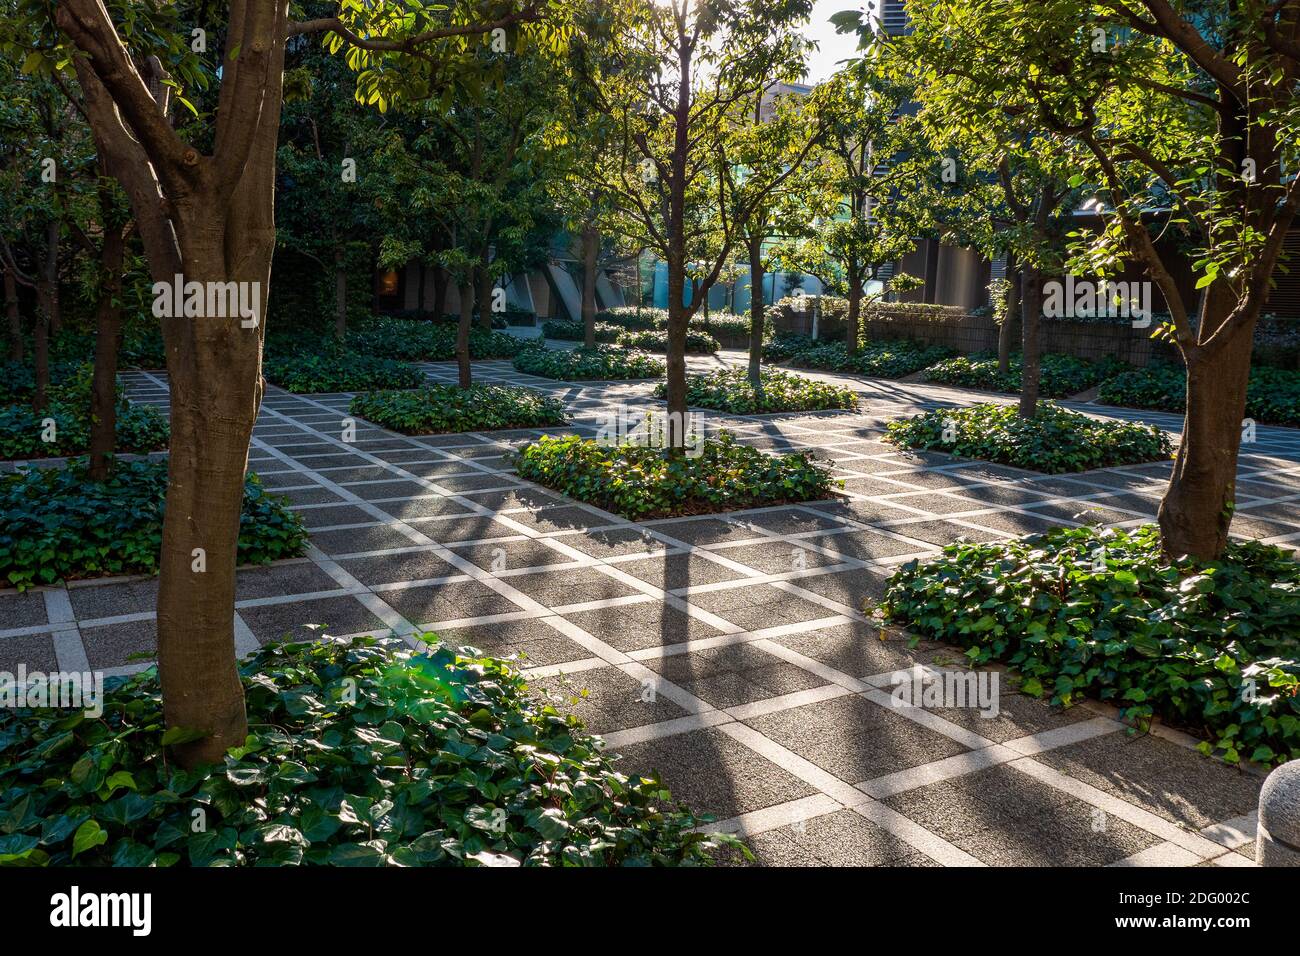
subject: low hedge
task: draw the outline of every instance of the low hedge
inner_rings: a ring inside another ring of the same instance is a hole
[[[1186,372],[1180,365],[1158,364],[1116,375],[1101,384],[1097,400],[1106,404],[1161,410],[1180,413],[1186,409]],[[1257,367],[1252,370],[1247,389],[1246,416],[1260,423],[1289,426],[1300,426],[1300,372],[1267,367]]]
[[[7,822],[0,844],[0,863],[12,865],[169,866],[681,865],[709,862],[713,849],[736,841],[695,832],[701,821],[674,805],[657,779],[620,775],[599,740],[530,695],[521,677],[501,660],[459,654],[439,645],[420,655],[395,640],[359,639],[266,645],[240,664],[251,734],[219,764],[186,770],[166,761],[163,744],[194,737],[166,726],[156,670],[109,681],[103,718],[96,720],[63,709],[8,709],[0,713],[0,813]]]
[[[514,368],[525,373],[564,381],[587,380],[610,380],[655,378],[665,374],[665,366],[663,362],[647,354],[629,351],[605,345],[599,345],[594,349],[556,350],[536,348],[523,351],[513,360]]]
[[[415,388],[426,382],[425,374],[416,366],[405,362],[350,350],[335,349],[323,352],[298,352],[271,355],[264,361],[264,374],[268,381],[294,394],[346,392],[376,389]]]
[[[1034,419],[1022,419],[1015,405],[984,404],[966,408],[939,408],[887,425],[887,440],[906,448],[938,451],[1048,473],[1065,473],[1153,461],[1170,458],[1172,446],[1169,436],[1153,425],[1110,420],[1095,420],[1081,413],[1066,410],[1050,402],[1040,402]]]
[[[939,346],[924,346],[908,341],[865,343],[856,355],[850,354],[844,342],[817,343],[792,355],[788,361],[793,366],[818,370],[846,372],[881,378],[901,378],[922,370],[950,355],[952,350]]]
[[[119,462],[105,482],[93,482],[86,475],[84,459],[62,468],[31,468],[0,476],[0,577],[19,589],[96,576],[156,572],[158,568],[167,478],[166,460]],[[264,563],[302,554],[308,535],[298,514],[288,509],[283,499],[268,495],[255,475],[246,480],[238,546],[239,564]]]
[[[1013,542],[949,545],[938,558],[906,563],[893,575],[879,611],[915,634],[964,646],[973,665],[1002,660],[1021,672],[1021,691],[1067,706],[1089,696],[1119,705],[1125,717],[1141,722],[1156,716],[1208,736],[1202,752],[1218,751],[1231,763],[1243,758],[1268,765],[1300,756],[1300,564],[1278,547],[1231,542],[1221,560],[1171,560],[1161,552],[1159,528],[1149,524],[1133,531],[1061,528]]]
[[[1023,370],[1022,357],[1019,353],[1011,355],[1008,373],[999,372],[997,356],[981,353],[967,357],[956,357],[934,364],[926,370],[925,380],[929,382],[1007,393],[1020,393]],[[1040,357],[1040,394],[1049,398],[1066,398],[1096,386],[1127,368],[1124,363],[1112,358],[1094,362],[1064,354],[1048,353]]]
[[[616,343],[621,348],[646,350],[658,354],[667,354],[668,334],[666,330],[626,331],[618,336]],[[694,328],[688,328],[685,338],[685,352],[689,354],[709,354],[717,352],[721,347],[717,339],[707,333]]]
[[[429,385],[415,390],[366,392],[355,397],[349,407],[351,413],[383,427],[409,435],[450,433],[518,428],[532,428],[565,423],[563,402],[533,390],[519,387],[476,384],[466,390],[454,385]]]
[[[688,376],[686,398],[688,406],[712,409],[737,414],[758,414],[780,412],[843,409],[854,410],[858,404],[856,393],[851,389],[774,369],[762,369],[760,375],[761,387],[756,393],[745,369],[727,369],[700,376]],[[656,388],[656,396],[666,399],[667,383],[660,383]]]
[[[670,454],[661,449],[632,444],[614,445],[574,436],[559,437],[545,436],[521,449],[514,458],[519,476],[628,518],[637,519],[712,513],[827,498],[838,482],[808,454],[800,452],[775,457],[735,441],[731,433],[721,432],[718,438],[701,440],[697,454]]]

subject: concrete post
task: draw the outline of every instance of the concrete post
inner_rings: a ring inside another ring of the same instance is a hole
[[[1258,819],[1256,861],[1260,866],[1283,866],[1300,867],[1300,759],[1283,765],[1274,770],[1265,781],[1260,796]]]

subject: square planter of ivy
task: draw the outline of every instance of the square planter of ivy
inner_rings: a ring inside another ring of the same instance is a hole
[[[1186,403],[1186,372],[1180,365],[1160,364],[1118,374],[1104,382],[1099,389],[1098,400],[1106,404],[1161,410],[1182,413]],[[1247,389],[1246,416],[1262,424],[1300,426],[1300,372],[1267,367],[1255,367],[1251,371]]]
[[[296,352],[272,355],[264,362],[264,373],[268,381],[292,393],[302,394],[349,392],[377,389],[415,388],[425,383],[426,377],[419,368],[409,363],[357,352],[337,349],[323,352]]]
[[[864,342],[856,354],[850,354],[843,342],[824,342],[808,340],[807,346],[800,348],[798,336],[781,340],[787,344],[767,350],[770,356],[787,355],[787,361],[793,366],[817,370],[847,372],[881,378],[901,378],[922,370],[951,355],[951,350],[940,346],[922,346],[909,341]]]
[[[449,650],[428,634],[429,652],[418,654],[397,641],[371,638],[264,646],[240,664],[251,734],[220,763],[184,770],[165,759],[164,746],[195,739],[193,731],[166,727],[156,669],[106,682],[103,716],[92,721],[59,709],[6,709],[0,713],[0,815],[8,821],[0,863],[33,866],[582,866],[707,864],[720,846],[736,847],[734,838],[697,832],[704,821],[672,803],[667,790],[654,777],[626,776],[579,723],[529,694],[522,678],[502,661]],[[210,826],[196,832],[191,819],[202,809]]]
[[[1019,353],[1011,355],[1007,373],[1000,372],[996,356],[985,354],[957,357],[931,365],[924,374],[927,382],[1006,393],[1018,393],[1021,389],[1023,365]],[[1129,367],[1123,362],[1110,358],[1095,362],[1064,354],[1048,353],[1040,357],[1040,395],[1051,398],[1065,398],[1086,391]]]
[[[456,325],[383,316],[359,323],[348,331],[345,342],[347,348],[364,354],[408,361],[451,361],[455,359],[455,349],[458,330]],[[528,346],[527,340],[499,331],[487,331],[476,324],[469,332],[470,359],[479,360],[511,358]]]
[[[951,545],[937,558],[906,563],[896,571],[877,613],[917,634],[965,647],[972,664],[1003,661],[1020,671],[1023,691],[1068,706],[1087,696],[1113,703],[1139,725],[1154,716],[1208,738],[1201,749],[1234,763],[1243,758],[1266,765],[1300,757],[1300,562],[1282,549],[1253,542],[1230,544],[1223,558],[1213,561],[1173,560],[1162,553],[1158,527],[1149,525],[1127,532],[1118,529],[1062,528],[1011,542]]]
[[[630,519],[706,514],[829,498],[840,483],[811,456],[803,452],[774,456],[735,441],[725,430],[717,438],[701,440],[696,453],[676,453],[636,444],[615,445],[575,436],[560,437],[546,436],[522,448],[515,456],[519,476]]]
[[[122,574],[157,573],[160,553],[167,474],[166,460],[119,461],[106,482],[89,481],[82,460],[61,468],[31,468],[0,476],[0,582],[22,589],[67,580]],[[238,543],[239,564],[260,564],[303,554],[308,534],[298,514],[287,507],[282,498],[267,494],[255,475],[246,480]]]
[[[466,390],[453,385],[432,385],[413,390],[368,392],[355,397],[350,404],[350,412],[378,425],[409,435],[435,434],[565,425],[563,402],[537,391],[520,387],[475,384]]]
[[[616,344],[622,348],[646,350],[658,354],[666,354],[669,334],[664,330],[627,331],[618,336]],[[685,338],[685,352],[689,354],[711,354],[716,352],[722,347],[717,339],[709,333],[698,328],[688,328]]]
[[[755,390],[745,369],[728,369],[687,378],[686,402],[689,406],[716,410],[736,414],[757,414],[798,411],[853,410],[858,407],[857,395],[852,389],[823,382],[780,370],[766,369],[760,373],[761,389]],[[667,392],[666,382],[656,386],[656,396],[665,399]]]
[[[1067,473],[1168,459],[1173,448],[1169,435],[1154,426],[1120,421],[1100,420],[1043,401],[1032,419],[1020,418],[1015,405],[983,404],[967,408],[941,408],[888,424],[886,440],[905,448],[940,451],[963,457],[993,462],[1045,473]]]
[[[78,455],[88,451],[91,427],[90,416],[93,366],[89,363],[52,370],[47,407],[37,414],[27,403],[0,406],[0,460],[25,460]],[[119,380],[116,384],[116,452],[139,454],[167,450],[169,438],[169,425],[166,415],[153,406],[129,402]],[[14,382],[13,394],[29,398],[35,381],[21,377]],[[11,363],[11,368],[20,369],[19,363]]]
[[[513,362],[514,367],[521,372],[547,378],[566,381],[616,380],[630,380],[662,377],[665,372],[664,362],[642,352],[630,351],[606,345],[599,345],[593,349],[556,350],[540,348],[531,348],[518,353]]]

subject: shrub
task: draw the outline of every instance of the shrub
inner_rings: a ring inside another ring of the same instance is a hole
[[[194,737],[165,725],[156,670],[112,681],[101,720],[52,709],[8,709],[0,717],[0,812],[8,821],[0,862],[21,865],[141,866],[380,865],[672,865],[708,863],[712,849],[735,841],[694,832],[700,821],[670,803],[670,795],[655,779],[625,777],[580,724],[529,696],[522,678],[501,660],[457,654],[439,644],[420,655],[395,640],[357,639],[263,646],[240,665],[252,733],[220,763],[186,771],[165,761],[162,744]],[[196,834],[191,824],[195,809],[204,811],[208,827]]]
[[[938,346],[921,346],[909,341],[892,342],[867,342],[860,349],[858,354],[851,356],[843,342],[816,343],[810,347],[794,354],[789,361],[794,366],[820,370],[848,372],[875,377],[900,378],[920,371],[951,354],[951,350]]]
[[[1157,364],[1117,375],[1103,383],[1099,391],[1098,400],[1107,404],[1182,412],[1186,403],[1186,374],[1183,367],[1169,364]],[[1258,366],[1252,370],[1247,389],[1246,416],[1262,423],[1300,427],[1300,372]]]
[[[779,370],[765,369],[760,372],[761,390],[756,394],[744,369],[730,369],[687,378],[686,400],[689,406],[713,409],[736,414],[758,414],[762,413],[857,408],[857,397],[853,390]],[[667,397],[666,382],[656,386],[656,395],[661,398]]]
[[[905,448],[932,450],[1049,473],[1075,472],[1169,458],[1172,446],[1168,435],[1152,425],[1091,418],[1043,401],[1033,419],[1020,418],[1015,405],[982,404],[967,408],[940,408],[887,425],[888,440]]]
[[[661,354],[667,354],[668,335],[666,330],[649,330],[647,331],[627,331],[618,336],[616,344],[622,348],[646,350]],[[717,339],[711,335],[696,328],[688,328],[685,338],[685,353],[710,354],[718,351],[721,347]]]
[[[953,358],[937,363],[926,370],[926,381],[1014,394],[1020,392],[1023,369],[1021,355],[1012,355],[1007,374],[999,372],[997,356],[985,354]],[[1093,387],[1127,367],[1124,363],[1112,358],[1093,363],[1067,354],[1047,353],[1040,357],[1040,394],[1052,398],[1065,398]]]
[[[0,576],[19,589],[66,580],[108,575],[157,572],[167,478],[165,460],[118,462],[107,481],[93,483],[86,474],[83,460],[61,468],[32,468],[0,476]],[[308,537],[300,518],[279,498],[268,495],[254,475],[246,480],[238,548],[239,563],[263,563],[302,554]]]
[[[1133,531],[1061,528],[1015,542],[950,545],[939,558],[903,565],[893,576],[881,607],[883,614],[919,634],[964,646],[972,663],[1004,661],[1021,671],[1023,691],[1067,706],[1088,695],[1120,705],[1125,716],[1142,722],[1154,715],[1210,736],[1202,751],[1220,748],[1231,763],[1243,758],[1267,764],[1300,757],[1300,564],[1275,546],[1231,543],[1220,561],[1171,560],[1162,554],[1158,527],[1149,524]]]
[[[559,437],[546,436],[522,448],[515,457],[519,476],[628,518],[638,519],[717,512],[827,498],[836,480],[806,452],[774,456],[736,442],[731,434],[723,431],[716,439],[702,439],[696,453],[672,455],[664,450],[635,444],[613,445],[575,436]]]
[[[521,352],[514,360],[514,367],[521,372],[564,381],[585,380],[640,379],[661,377],[665,372],[664,363],[646,354],[626,351],[608,346],[598,346],[594,349],[556,350],[536,348]]]
[[[585,337],[585,328],[583,322],[555,321],[549,321],[542,324],[544,338],[566,341],[583,341]],[[597,343],[614,343],[624,330],[619,326],[603,322],[597,322],[595,326],[595,335]]]
[[[515,428],[532,428],[565,423],[563,402],[533,390],[519,387],[476,384],[467,389],[452,385],[428,385],[416,390],[368,392],[355,397],[350,404],[350,412],[381,426],[406,434],[432,434]]]
[[[416,388],[425,382],[425,375],[419,368],[409,363],[353,351],[336,349],[327,352],[278,354],[267,358],[264,364],[264,374],[269,381],[295,394],[345,392],[384,388]]]
[[[455,348],[458,329],[456,325],[380,316],[358,324],[349,330],[345,340],[347,347],[361,353],[393,359],[413,361],[450,361],[455,359]],[[476,324],[469,332],[470,359],[479,360],[511,358],[526,346],[524,340],[504,332],[484,330]]]

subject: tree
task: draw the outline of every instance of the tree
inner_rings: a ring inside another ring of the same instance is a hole
[[[787,265],[817,277],[825,286],[847,298],[846,348],[853,354],[860,348],[860,321],[867,283],[879,280],[885,266],[911,252],[925,227],[911,192],[927,168],[916,154],[920,146],[909,141],[909,127],[899,120],[904,91],[863,59],[852,63],[814,91],[811,107],[822,133],[814,160],[819,186],[807,203],[811,221],[801,235],[787,245],[782,258]],[[914,153],[908,165],[898,162],[901,153]]]
[[[879,67],[906,85],[916,105],[915,122],[929,147],[927,176],[919,177],[913,203],[921,197],[931,227],[990,257],[1005,255],[1010,275],[1020,272],[1013,293],[1022,305],[1020,417],[1031,418],[1036,414],[1040,380],[1039,332],[1044,280],[1061,274],[1067,255],[1069,220],[1081,194],[1070,182],[1078,166],[1067,139],[1045,127],[1019,73],[1007,70],[1005,57],[987,55],[988,35],[961,32],[950,38],[939,10],[916,9],[910,36],[882,39],[871,48]],[[1010,361],[1010,302],[999,335],[999,366],[1006,372]],[[916,164],[915,154],[906,163]]]
[[[378,113],[356,102],[353,93],[355,78],[340,58],[318,48],[293,52],[297,65],[286,71],[285,98],[277,162],[280,175],[277,196],[277,245],[282,250],[304,256],[316,264],[332,288],[334,334],[341,339],[346,334],[349,309],[348,272],[360,263],[370,267],[370,245],[365,237],[376,229],[374,207],[365,201],[365,183],[384,174],[368,148],[375,135]]]
[[[518,6],[506,0],[462,0],[451,5],[416,9],[392,2],[329,4],[331,15],[293,22],[288,0],[258,3],[236,0],[215,9],[225,19],[193,28],[224,41],[219,69],[210,69],[195,52],[196,36],[181,18],[209,8],[104,4],[95,0],[66,0],[53,9],[35,0],[19,0],[19,14],[43,32],[37,59],[51,72],[70,62],[106,165],[128,196],[154,281],[169,289],[179,276],[213,290],[243,289],[254,295],[256,324],[239,315],[162,319],[171,404],[171,441],[157,613],[159,670],[167,725],[203,735],[175,747],[177,759],[187,765],[216,759],[245,738],[247,724],[233,641],[234,569],[248,445],[264,388],[261,371],[265,310],[275,238],[274,193],[286,47],[289,38],[321,35],[334,53],[346,47],[349,65],[357,72],[357,95],[382,109],[395,100],[480,84],[492,78],[469,60],[485,38],[541,17],[541,2]],[[173,99],[187,105],[185,91],[214,87],[216,110],[177,124],[171,117]]]
[[[824,115],[816,112],[800,93],[782,93],[779,84],[754,88],[734,104],[728,162],[720,166],[721,174],[729,180],[728,192],[738,200],[733,204],[734,227],[748,259],[751,298],[748,379],[756,392],[761,392],[761,362],[765,320],[763,291],[764,277],[774,260],[775,242],[797,233],[808,218],[819,181],[812,167],[824,130]],[[811,45],[791,36],[791,56],[805,57]],[[768,184],[777,174],[783,178],[775,187]],[[757,193],[755,201],[748,201],[749,193]]]
[[[732,189],[730,144],[734,133],[730,117],[736,105],[781,80],[796,81],[802,72],[802,45],[796,32],[812,8],[808,0],[782,0],[760,3],[755,0],[628,0],[611,34],[611,49],[605,64],[588,60],[580,64],[598,109],[611,119],[616,132],[619,161],[597,168],[601,188],[611,199],[619,229],[633,246],[651,250],[666,263],[668,294],[667,402],[669,443],[675,450],[685,446],[686,396],[685,340],[689,322],[729,263],[738,238],[737,225],[790,174],[785,170],[754,170],[764,177],[762,184],[743,191]]]
[[[1162,295],[1171,318],[1156,330],[1177,347],[1187,368],[1187,404],[1182,439],[1159,517],[1164,547],[1171,555],[1218,556],[1227,545],[1254,330],[1300,201],[1300,181],[1289,174],[1298,159],[1295,91],[1300,62],[1300,0],[1199,0],[1193,4],[1158,0],[943,0],[913,9],[915,32],[971,39],[968,48],[1017,93],[1012,107],[1031,117],[1034,126],[1069,142],[1077,169],[1069,185],[1096,183],[1104,229],[1082,241],[1073,261],[1106,275],[1126,261],[1139,262]],[[1153,225],[1189,244],[1198,278],[1196,303],[1179,288],[1169,246],[1157,245]]]

